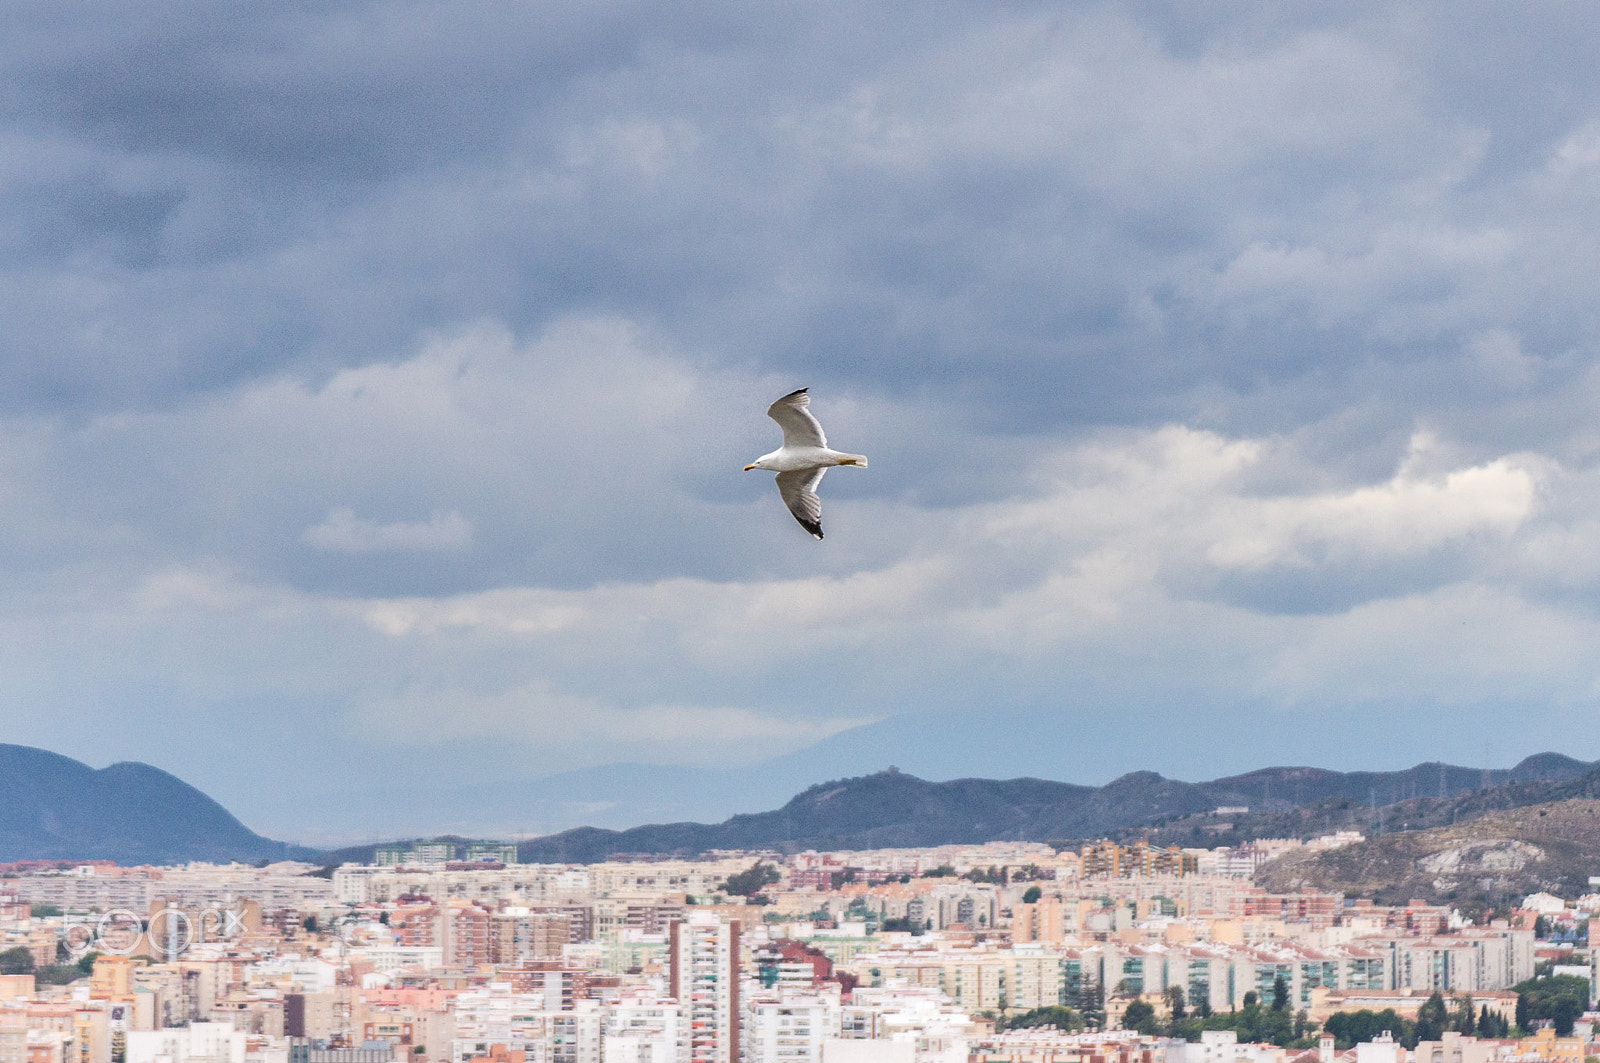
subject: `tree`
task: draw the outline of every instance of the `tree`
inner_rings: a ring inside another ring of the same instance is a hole
[[[1575,1022],[1587,1006],[1589,987],[1588,980],[1581,977],[1562,975],[1521,982],[1512,988],[1519,994],[1516,1009],[1516,1024],[1526,1033],[1530,1032],[1543,1020],[1550,1020],[1555,1027],[1557,1035],[1563,1037],[1569,1036]]]
[[[1572,997],[1561,997],[1551,1007],[1551,1017],[1556,1035],[1563,1038],[1571,1036],[1576,1021],[1584,1012],[1584,1005]]]
[[[1281,1012],[1288,1010],[1289,1005],[1289,992],[1288,981],[1280,975],[1274,979],[1272,1011]]]
[[[1477,1019],[1472,998],[1468,995],[1459,999],[1457,1008],[1451,1027],[1455,1032],[1465,1035],[1470,1035],[1476,1032]]]
[[[1448,1009],[1440,992],[1436,991],[1419,1008],[1415,1025],[1415,1036],[1418,1041],[1438,1041],[1449,1026],[1450,1020]]]
[[[7,975],[27,974],[35,972],[35,961],[32,953],[28,948],[19,946],[0,952],[0,974]]]
[[[920,921],[902,917],[903,918],[887,918],[879,925],[879,930],[886,932],[908,932],[915,936],[920,936],[924,932]]]
[[[1156,1018],[1153,1006],[1142,1000],[1135,1000],[1129,1004],[1124,1012],[1122,1020],[1122,1028],[1135,1030],[1144,1035],[1151,1036],[1156,1032]]]
[[[46,903],[35,903],[31,905],[30,914],[32,918],[41,918],[58,917],[62,915],[62,909],[55,905]]]
[[[1042,895],[1042,891],[1039,886],[1035,885],[1029,887],[1022,896],[1022,903],[1031,904],[1037,903],[1040,899]]]
[[[1353,1012],[1341,1012],[1331,1015],[1324,1024],[1324,1032],[1334,1037],[1339,1050],[1345,1050],[1358,1043],[1369,1042],[1387,1030],[1402,1044],[1415,1045],[1413,1024],[1399,1017],[1393,1009],[1374,1012],[1366,1008]]]
[[[315,915],[308,915],[302,922],[303,928],[310,933],[316,933],[318,929],[317,919]]]
[[[1036,1008],[1004,1021],[1003,1029],[1013,1029],[1043,1027],[1053,1027],[1064,1032],[1077,1032],[1084,1028],[1084,1017],[1070,1007],[1057,1005]]]
[[[1100,981],[1086,977],[1083,982],[1080,996],[1082,1003],[1082,1012],[1087,1023],[1095,1029],[1102,1029],[1105,1019],[1104,1006],[1105,1000],[1104,987]]]
[[[1243,995],[1242,1002],[1242,1007],[1248,1008],[1258,1005],[1259,996],[1253,991],[1248,991]]]
[[[1185,1005],[1185,992],[1182,986],[1172,985],[1165,992],[1171,1018],[1174,1022],[1180,1021],[1187,1017]]]
[[[749,897],[760,891],[766,885],[778,882],[782,878],[777,869],[758,860],[752,867],[743,872],[729,876],[723,887],[723,891],[731,895]]]

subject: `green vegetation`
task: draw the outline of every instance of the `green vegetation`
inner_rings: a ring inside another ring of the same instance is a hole
[[[26,974],[33,973],[35,969],[35,961],[30,949],[19,946],[0,952],[0,974],[7,975]]]
[[[1212,1013],[1207,1002],[1200,1001],[1191,1009],[1186,1006],[1186,995],[1182,987],[1172,986],[1165,993],[1170,1017],[1163,1023],[1150,1003],[1139,1000],[1131,1002],[1123,1014],[1122,1028],[1137,1030],[1146,1036],[1165,1036],[1198,1042],[1203,1031],[1234,1030],[1240,1042],[1262,1042],[1290,1048],[1315,1047],[1311,1036],[1317,1028],[1308,1022],[1306,1012],[1293,1010],[1289,1005],[1287,990],[1279,994],[1275,989],[1273,1006],[1263,1007],[1254,991],[1246,993],[1242,1007],[1227,1013]]]
[[[1324,1025],[1323,1030],[1334,1037],[1338,1049],[1345,1050],[1358,1043],[1368,1042],[1387,1031],[1403,1045],[1413,1048],[1416,1042],[1414,1024],[1409,1020],[1401,1018],[1392,1008],[1376,1012],[1367,1008],[1353,1012],[1341,1012],[1330,1016]]]
[[[86,972],[82,970],[77,964],[38,966],[32,972],[38,985],[64,985],[86,976]]]
[[[63,914],[62,909],[55,905],[44,903],[35,903],[31,905],[30,913],[33,918],[43,918],[58,917]]]
[[[1414,1026],[1414,1034],[1417,1041],[1439,1041],[1450,1023],[1450,1017],[1441,993],[1435,992],[1420,1006]]]
[[[1512,1025],[1491,1010],[1477,1010],[1470,997],[1456,998],[1453,1010],[1447,1003],[1441,993],[1435,992],[1420,1006],[1416,1021],[1401,1018],[1392,1008],[1377,1012],[1366,1010],[1333,1014],[1324,1025],[1324,1032],[1334,1036],[1337,1048],[1344,1050],[1358,1043],[1370,1041],[1387,1030],[1404,1048],[1413,1049],[1419,1041],[1437,1041],[1448,1031],[1475,1035],[1482,1038],[1502,1038],[1512,1035]]]
[[[731,895],[750,897],[756,894],[765,886],[780,881],[781,875],[774,866],[758,861],[745,871],[729,876],[723,887],[723,891]]]
[[[1154,1007],[1145,1001],[1135,1000],[1126,1007],[1122,1022],[1122,1028],[1135,1030],[1146,1036],[1154,1036],[1159,1029]]]
[[[920,877],[925,878],[933,878],[952,877],[956,875],[954,867],[950,865],[941,865],[937,867],[923,872]]]
[[[1022,897],[1022,902],[1028,904],[1033,904],[1038,902],[1042,896],[1042,891],[1040,887],[1036,885],[1028,888],[1024,893]]]
[[[1173,1021],[1177,1022],[1187,1018],[1185,1003],[1185,990],[1180,986],[1173,985],[1165,991],[1165,996],[1169,1013]]]
[[[997,1030],[1017,1029],[1041,1027],[1053,1027],[1064,1032],[1078,1032],[1085,1028],[1085,1020],[1082,1014],[1070,1007],[1058,1006],[1049,1006],[1034,1009],[1008,1019],[1003,1016],[997,1020]]]
[[[1589,989],[1587,980],[1580,977],[1561,975],[1522,982],[1513,987],[1518,996],[1516,1008],[1516,1025],[1525,1031],[1535,1029],[1543,1019],[1551,1021],[1558,1037],[1570,1036],[1575,1022],[1583,1013],[1587,1004]]]

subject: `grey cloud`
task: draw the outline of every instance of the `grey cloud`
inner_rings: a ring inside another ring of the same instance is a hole
[[[428,689],[491,706],[537,682],[609,710],[799,712],[729,629],[624,600],[662,581],[689,580],[713,617],[731,601],[700,585],[788,592],[822,578],[880,604],[836,623],[815,717],[977,720],[978,710],[1116,737],[1093,707],[1114,704],[1175,765],[1204,734],[1161,725],[1181,703],[1239,722],[1292,706],[1463,705],[1471,698],[1433,663],[1476,648],[1433,622],[1456,608],[1491,645],[1502,610],[1563,647],[1580,643],[1594,609],[1593,408],[1599,399],[1592,289],[1600,237],[1600,85],[1592,20],[1578,7],[1367,3],[1294,11],[1240,4],[830,5],[762,11],[736,5],[236,4],[10,4],[0,23],[0,602],[18,645],[5,702],[15,730],[100,761],[117,745],[159,759],[156,722],[248,752],[219,720],[265,708],[308,732],[389,697],[417,649],[339,614],[331,603],[626,588],[582,640],[554,632],[531,654],[514,636],[446,628],[424,640]],[[1097,446],[1130,462],[1172,425],[1260,445],[1263,455],[1211,498],[1247,514],[1389,484],[1419,429],[1444,442],[1435,477],[1513,457],[1544,477],[1522,523],[1427,541],[1409,553],[1337,548],[1300,529],[1270,564],[1227,568],[1204,554],[1217,538],[1141,539],[1148,528],[1218,517],[1198,501],[1161,510],[1166,482],[1112,477],[1097,507],[1060,464]],[[870,475],[828,480],[830,540],[811,550],[759,479],[736,470],[773,442],[764,403],[810,384],[832,434],[874,458]],[[1553,656],[1546,676],[1485,679],[1484,720],[1523,695],[1585,704],[1579,655]],[[220,625],[197,605],[157,610],[145,592],[197,572],[252,602]],[[442,758],[514,777],[549,765],[465,736],[440,745]],[[1360,640],[1361,626],[1404,632],[1415,614],[1414,662],[1388,661],[1380,683],[1348,663],[1384,648]],[[1071,516],[995,544],[980,527],[1055,505]],[[955,771],[959,757],[923,734],[924,763]],[[908,580],[923,616],[900,618],[891,591]],[[1130,521],[1118,492],[1153,507]],[[768,614],[743,636],[785,632]],[[956,557],[937,579],[917,565]]]
[[[1416,357],[1362,321],[1382,305],[1437,301],[1451,286],[1362,294],[1344,315],[1302,314],[1292,300],[1251,316],[1235,295],[1219,304],[1195,286],[1258,243],[1361,259],[1364,233],[1470,211],[1487,218],[1521,200],[1512,184],[1585,117],[1582,88],[1569,87],[1512,169],[1483,170],[1504,137],[1527,130],[1515,97],[1473,95],[1491,41],[1452,30],[1447,44],[1427,35],[1445,9],[1264,22],[1236,14],[1199,27],[1172,11],[1091,7],[1066,16],[1013,8],[979,18],[957,7],[895,21],[876,8],[824,11],[765,28],[723,7],[694,7],[671,19],[645,6],[551,12],[467,5],[441,24],[412,6],[248,9],[170,7],[131,21],[85,19],[17,63],[18,80],[50,91],[19,94],[17,125],[54,129],[169,171],[204,158],[214,174],[176,174],[184,203],[212,202],[168,226],[161,277],[111,276],[142,291],[137,305],[224,306],[238,324],[214,337],[174,337],[193,363],[161,372],[161,354],[127,334],[127,358],[153,363],[144,389],[111,390],[98,401],[142,401],[287,364],[328,367],[392,355],[417,329],[492,314],[526,330],[574,309],[647,317],[722,358],[796,361],[877,387],[925,374],[968,385],[976,398],[1026,429],[1190,411],[1201,379],[1220,379],[1232,390],[1296,387],[1327,366],[1348,366],[1359,389],[1362,363]],[[185,249],[240,246],[229,270],[182,277]],[[240,223],[259,235],[239,245]]]

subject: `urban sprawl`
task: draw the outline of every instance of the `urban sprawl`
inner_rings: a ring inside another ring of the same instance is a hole
[[[372,865],[11,865],[0,882],[0,1063],[1270,1063],[1485,1063],[1494,1059],[1580,1063],[1597,1054],[1587,923],[1600,897],[1487,897],[1468,911],[1416,902],[1394,907],[1325,892],[1267,893],[1250,879],[1263,863],[1299,845],[1337,847],[1360,839],[1347,833],[1309,841],[1260,841],[1242,849],[1184,850],[1099,842],[1074,851],[1028,842],[855,852],[743,853],[574,865],[517,865],[515,846],[448,842],[379,848]]]

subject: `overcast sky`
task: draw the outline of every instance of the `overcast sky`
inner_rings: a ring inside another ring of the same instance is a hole
[[[1501,766],[1548,747],[1593,760],[1600,673],[1600,26],[1590,4],[923,3],[280,3],[37,1],[0,10],[0,737],[103,764],[137,758],[177,773],[274,837],[334,840],[372,830],[340,802],[406,777],[425,797],[382,829],[426,829],[426,788],[508,782],[605,763],[742,766],[816,745],[816,780],[841,772],[852,727],[893,736],[898,766],[934,777],[1029,774],[1093,783],[1139,768],[1197,780],[1277,762],[1383,769],[1435,758]],[[778,443],[766,403],[804,385],[834,444],[872,459],[825,481],[826,541],[811,541],[748,462]]]

